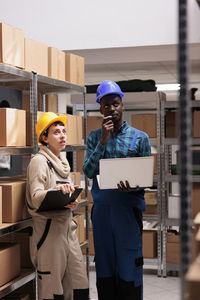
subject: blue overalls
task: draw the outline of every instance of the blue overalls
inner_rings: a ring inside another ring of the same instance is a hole
[[[144,191],[142,190],[127,193],[117,190],[100,190],[96,178],[93,179],[92,193],[94,204],[92,212],[92,218],[94,242],[97,279],[98,300],[127,300],[142,299],[143,270],[142,243],[142,211],[145,210]],[[130,147],[128,151],[132,151],[137,135],[135,134]]]

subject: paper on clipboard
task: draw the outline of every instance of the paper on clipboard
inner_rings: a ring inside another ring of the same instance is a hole
[[[99,165],[100,175],[99,173],[99,178],[97,177],[98,184],[100,189],[117,189],[117,184],[121,181],[128,181],[131,187],[137,187],[135,186],[144,187],[149,187],[153,185],[154,156],[149,156],[147,157],[143,157],[123,158],[105,159],[101,159]]]

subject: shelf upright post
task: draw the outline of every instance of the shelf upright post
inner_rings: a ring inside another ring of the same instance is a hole
[[[180,160],[180,196],[181,194],[180,209],[181,214],[180,223],[180,264],[181,286],[181,299],[185,299],[186,295],[186,286],[185,275],[189,268],[191,261],[191,235],[192,231],[191,204],[192,181],[191,168],[191,164],[192,160],[190,151],[192,143],[191,132],[192,132],[191,113],[191,101],[188,89],[188,75],[189,67],[187,39],[187,22],[188,18],[187,13],[188,0],[179,0],[179,45],[178,49],[179,75],[180,90],[179,101],[179,124]]]
[[[166,188],[165,177],[165,170],[166,172],[165,163],[165,115],[165,110],[164,101],[161,101],[161,120],[160,124],[161,132],[161,197],[162,205],[161,212],[162,240],[162,276],[165,277],[167,276],[166,259],[166,238],[167,234],[166,223],[166,191],[165,186]]]
[[[161,212],[162,206],[162,202],[161,183],[162,183],[161,178],[161,142],[160,144],[161,139],[160,120],[160,113],[161,109],[160,102],[160,94],[157,96],[159,96],[156,103],[157,126],[157,191],[158,219],[157,245],[158,259],[158,265],[157,274],[160,278],[161,274],[162,264],[162,249],[161,245],[162,245],[161,241],[162,223]]]
[[[38,103],[37,92],[37,74],[33,72],[32,73],[31,89],[30,94],[30,109],[32,116],[32,128],[33,146],[33,151],[35,154],[38,150],[37,138],[35,130],[35,125],[37,121],[37,112],[38,108],[37,101]]]
[[[38,150],[37,138],[35,130],[35,125],[37,121],[37,104],[38,100],[37,93],[37,74],[33,72],[32,73],[32,77],[30,93],[30,110],[32,118],[32,128],[33,146],[33,153],[36,153]],[[38,284],[37,271],[35,271],[35,275],[36,274],[34,283],[35,285],[35,294],[36,300],[38,300]]]
[[[86,261],[87,269],[88,279],[89,277],[89,219],[88,204],[85,208],[86,224],[86,238],[88,241],[88,246],[86,249]],[[84,144],[88,143],[87,142],[87,115],[86,98],[86,88],[84,88],[83,99],[83,111],[84,129]],[[88,179],[85,175],[85,197],[88,198]]]

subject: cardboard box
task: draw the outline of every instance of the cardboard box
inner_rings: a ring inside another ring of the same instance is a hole
[[[180,196],[178,195],[172,195],[168,197],[168,218],[171,219],[179,219],[180,217]]]
[[[48,111],[52,112],[57,113],[58,109],[58,96],[55,94],[47,94],[46,97],[46,111]]]
[[[132,124],[133,127],[142,131],[148,134],[150,138],[156,138],[157,136],[157,123],[156,114],[136,114],[131,116]]]
[[[167,237],[166,256],[166,262],[170,264],[178,264],[179,262],[179,249],[180,245],[179,240],[179,235],[171,232],[167,232]]]
[[[48,47],[48,76],[56,79],[65,81],[65,53],[62,51],[56,48],[52,47]]]
[[[195,216],[196,216],[199,211],[200,213],[200,183],[193,183],[192,186],[192,217],[195,218]]]
[[[143,257],[146,258],[156,258],[157,256],[157,231],[155,230],[143,230]]]
[[[83,137],[83,118],[80,116],[75,116],[76,118],[76,133],[77,145],[81,145],[84,144]]]
[[[82,117],[74,115],[67,114],[67,121],[65,127],[66,127],[67,135],[67,145],[82,145],[83,138],[82,134],[83,132],[82,125],[83,127]]]
[[[195,110],[193,113],[193,137],[198,138],[200,137],[200,111]]]
[[[12,146],[17,146],[22,147],[26,146],[26,114],[24,110],[20,110],[12,108],[0,108],[0,126],[1,130],[0,139],[0,146],[5,146],[3,147]]]
[[[176,138],[178,135],[178,113],[176,112],[171,111],[167,111],[165,117],[165,124],[166,122],[165,129],[165,134],[166,138]]]
[[[197,259],[196,261],[194,261],[190,267],[188,272],[187,273],[185,278],[187,282],[189,297],[188,299],[191,300],[199,300],[200,288],[200,263]]]
[[[85,155],[85,151],[77,151],[76,153],[77,157],[76,158],[77,162],[76,166],[76,170],[82,174],[83,174],[83,167]]]
[[[145,215],[157,215],[158,214],[158,210],[157,205],[146,205],[146,210],[142,213]]]
[[[0,243],[10,243],[10,242],[19,244],[20,246],[20,256],[21,268],[33,268],[33,266],[30,257],[30,247],[29,245],[30,233],[31,227],[27,228],[17,232],[13,232],[7,235],[0,237]]]
[[[2,223],[2,188],[0,185],[0,226]]]
[[[32,71],[39,74],[39,75],[48,76],[48,47],[46,44],[29,39],[25,38],[25,70],[32,72]]]
[[[25,181],[17,181],[13,182],[1,182],[0,185],[2,188],[2,221],[5,223],[13,223],[28,218],[29,216],[27,212],[25,201],[25,197],[26,183]]]
[[[145,191],[145,195],[144,196],[146,204],[147,205],[156,205],[157,203],[157,191]]]
[[[154,175],[158,174],[157,173],[157,153],[153,153],[150,155],[154,156]]]
[[[67,145],[75,145],[77,144],[76,129],[76,116],[68,114],[67,115],[67,121],[65,127],[66,127],[67,139]]]
[[[14,27],[4,23],[0,23],[0,63],[4,63],[10,65],[24,69],[24,31],[20,29],[18,29]]]
[[[65,65],[66,69],[65,70],[65,80],[71,83],[76,84],[82,86],[84,86],[85,82],[84,75],[84,57],[79,56],[74,54],[68,53],[67,53],[65,57]]]
[[[86,239],[85,235],[85,231],[84,220],[85,219],[84,214],[80,214],[79,217],[79,242],[80,244],[84,243]]]
[[[91,227],[89,230],[89,254],[90,256],[94,256],[95,254],[94,245],[93,234],[93,230]],[[83,250],[83,254],[87,253],[85,252],[87,251]]]
[[[30,256],[30,234],[29,229],[27,229],[22,231],[16,232],[14,234],[16,238],[16,242],[20,245],[20,254],[21,268],[33,268],[33,267]]]
[[[79,215],[75,215],[73,218],[77,225],[77,228],[76,233],[80,244],[84,243],[85,241],[85,234],[84,219],[84,214],[77,214]]]
[[[99,116],[88,116],[87,119],[87,133],[86,133],[88,137],[89,133],[93,130],[96,130],[103,127],[102,126],[103,117]]]
[[[1,260],[0,269],[0,286],[2,286],[16,277],[20,274],[20,248],[19,244],[4,243],[0,243],[0,262]]]
[[[33,138],[32,125],[32,121],[33,115],[30,111],[26,111],[26,146],[32,146],[33,144]]]

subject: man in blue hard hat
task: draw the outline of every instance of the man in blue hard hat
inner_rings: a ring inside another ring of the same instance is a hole
[[[142,276],[143,263],[142,248],[142,213],[145,209],[144,190],[139,188],[131,188],[128,182],[120,181],[117,189],[100,190],[98,185],[96,176],[99,174],[99,160],[103,158],[118,158],[140,156],[150,156],[151,154],[149,139],[147,134],[128,125],[123,119],[123,104],[122,99],[124,95],[118,85],[114,81],[107,80],[98,85],[96,101],[100,104],[100,111],[103,116],[102,128],[91,132],[88,137],[87,144],[87,149],[83,169],[86,176],[93,179],[92,193],[94,204],[91,217],[92,219],[95,253],[98,299],[101,300],[142,300],[143,283]]]

